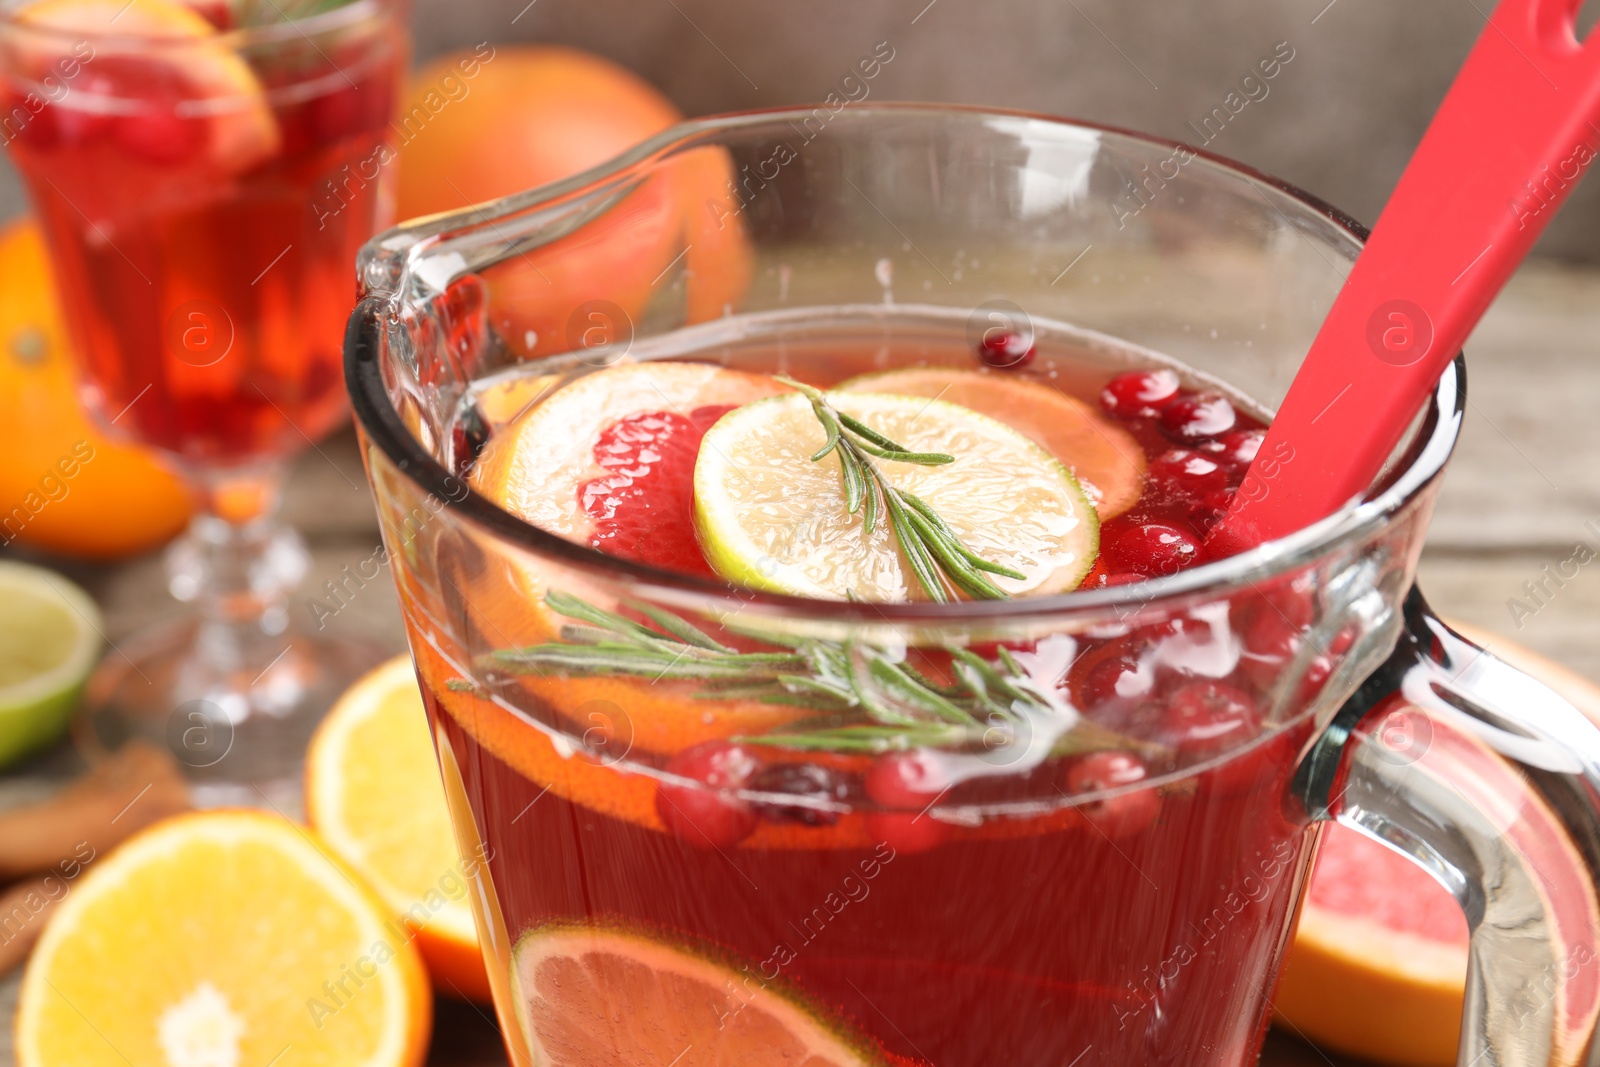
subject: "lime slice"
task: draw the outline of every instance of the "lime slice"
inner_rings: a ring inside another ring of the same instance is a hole
[[[526,933],[513,948],[512,975],[513,998],[533,1062],[544,1067],[587,1067],[594,1064],[669,1064],[681,1060],[698,1064],[802,1064],[806,1067],[863,1067],[871,1061],[812,1013],[765,981],[750,981],[750,967],[740,971],[645,937],[602,929],[551,926]]]
[[[825,442],[824,431],[804,396],[786,395],[754,402],[727,414],[705,435],[695,468],[694,519],[704,552],[719,574],[749,586],[802,596],[891,602],[924,596],[901,556],[887,520],[881,517],[869,534],[864,528],[864,512],[848,513],[836,454],[814,463],[810,458]],[[911,450],[950,453],[956,462],[935,467],[875,460],[889,485],[919,497],[947,522],[964,544],[983,558],[1025,574],[1022,580],[993,576],[994,582],[1011,595],[1058,593],[1076,588],[1092,565],[1098,546],[1098,517],[1078,483],[1059,461],[1030,438],[991,418],[946,401],[902,395],[830,393],[829,400],[840,411]]]
[[[0,767],[58,738],[77,703],[100,650],[100,616],[94,602],[83,590],[66,579],[42,569],[17,563],[0,562]]]
[[[1004,371],[977,371],[946,367],[910,367],[858,376],[835,387],[837,391],[887,393],[939,398],[994,417],[1038,442],[1069,468],[1093,504],[1102,523],[1132,508],[1143,492],[1146,470],[1144,452],[1132,435],[1085,403],[1044,382],[1019,377]]]

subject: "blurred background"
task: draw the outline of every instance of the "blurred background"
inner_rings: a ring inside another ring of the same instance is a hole
[[[895,58],[869,86],[871,99],[945,101],[1033,110],[1134,129],[1199,144],[1198,126],[1281,41],[1294,55],[1261,98],[1249,102],[1206,147],[1298,185],[1371,224],[1493,6],[1488,0],[1217,0],[1204,4],[1091,0],[872,0],[825,0],[795,5],[705,0],[413,0],[417,60],[483,41],[570,44],[616,60],[658,86],[688,116],[818,101],[878,42],[888,41]],[[1541,255],[1600,263],[1600,186],[1591,181],[1577,191],[1543,238]],[[0,183],[0,216],[20,212],[24,201],[13,170],[5,166]],[[1579,23],[1593,24],[1600,2],[1589,0]]]

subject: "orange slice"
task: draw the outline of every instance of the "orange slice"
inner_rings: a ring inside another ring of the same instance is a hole
[[[426,718],[410,657],[402,654],[368,673],[343,695],[319,728],[308,751],[306,774],[308,819],[332,852],[363,874],[394,915],[416,932],[418,946],[439,992],[488,1002],[489,990],[468,900],[468,875],[458,854]]]
[[[1125,430],[1099,415],[1091,406],[1040,382],[1000,372],[984,372],[942,367],[917,367],[863,375],[836,386],[837,391],[887,393],[938,398],[994,418],[1029,437],[1055,456],[1075,477],[1104,522],[1125,511],[1139,499],[1144,485],[1145,461],[1141,447]]]
[[[209,116],[209,158],[221,170],[231,173],[245,170],[271,157],[280,145],[280,131],[259,79],[245,60],[220,39],[217,28],[187,4],[163,0],[42,0],[22,8],[16,17],[20,24],[88,38],[96,43],[96,57],[128,53],[180,64],[183,77]],[[48,53],[61,45],[45,43],[42,35],[23,42],[32,62],[44,67],[62,57]],[[118,43],[117,38],[162,41],[158,49]]]
[[[744,997],[735,994],[749,985],[737,971],[676,948],[635,935],[599,929],[560,927],[535,930],[523,936],[513,951],[513,999],[533,1063],[550,1067],[589,1067],[601,1064],[643,1064],[703,1067],[726,1064],[783,1064],[798,1067],[855,1067],[878,1061],[860,1052],[809,1011],[767,985]]]
[[[541,789],[591,811],[662,833],[670,833],[656,810],[656,779],[635,769],[628,760],[609,761],[590,757],[569,737],[558,737],[552,728],[531,723],[495,701],[449,685],[466,679],[414,629],[411,634],[420,674],[449,717],[487,751]],[[884,839],[867,812],[857,810],[843,813],[834,825],[815,827],[789,822],[761,822],[753,834],[739,843],[740,849],[868,849]],[[1082,817],[1074,806],[1062,805],[1044,811],[988,820],[977,826],[945,823],[950,839],[996,839],[1053,833],[1082,825]],[[706,730],[706,737],[723,737],[746,731],[730,727],[720,710],[709,727],[683,715],[661,728],[682,731]],[[661,717],[679,715],[681,709],[671,707]],[[804,709],[790,709],[790,714],[809,715]],[[671,753],[684,746],[664,748]]]
[[[124,1067],[128,1064],[269,1064],[292,1048],[290,1063],[412,1067],[425,1061],[432,1006],[420,958],[382,906],[345,866],[321,848],[306,831],[278,817],[255,812],[214,812],[180,816],[158,824],[91,866],[58,906],[23,976],[16,1022],[16,1056],[19,1067]]]

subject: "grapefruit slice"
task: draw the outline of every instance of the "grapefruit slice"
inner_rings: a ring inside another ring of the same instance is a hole
[[[1447,1067],[1455,1063],[1468,953],[1468,929],[1458,903],[1438,883],[1408,859],[1342,825],[1326,827],[1274,1005],[1291,1030],[1327,1048],[1384,1062],[1422,1067]]]
[[[487,1002],[489,989],[468,900],[468,875],[459,859],[426,718],[410,656],[400,655],[366,674],[339,699],[312,739],[306,765],[306,809],[309,820],[329,849],[366,877],[396,919],[406,922],[417,934],[417,944],[436,986],[442,993]]]
[[[827,436],[808,399],[795,393],[752,403],[722,418],[707,435],[694,471],[694,517],[703,548],[719,574],[749,586],[809,597],[892,602],[923,595],[884,516],[866,531],[865,508],[849,513],[837,455],[812,462]],[[1031,439],[992,418],[940,399],[869,393],[829,393],[830,402],[840,411],[908,449],[953,455],[954,463],[927,466],[884,460],[875,461],[888,485],[918,496],[980,557],[1023,574],[1021,580],[995,574],[991,579],[1009,594],[1065,592],[1076,587],[1093,564],[1098,544],[1098,518],[1081,489],[1065,467]]]
[[[787,390],[769,377],[702,364],[663,361],[612,366],[576,380],[517,418],[488,445],[473,475],[474,487],[512,513],[548,531],[616,555],[687,573],[709,574],[692,534],[692,470],[704,431],[726,410]]]
[[[1468,929],[1455,899],[1419,868],[1392,851],[1350,829],[1335,824],[1325,830],[1275,1000],[1278,1019],[1292,1031],[1326,1048],[1383,1062],[1418,1067],[1448,1067],[1456,1063],[1468,954]],[[1600,689],[1565,668],[1494,634],[1452,622],[1451,626],[1511,664],[1539,678],[1600,723]],[[1577,991],[1579,1001],[1593,1001],[1592,991]]]
[[[808,1010],[766,985],[744,998],[734,993],[751,985],[740,972],[673,947],[635,935],[601,929],[560,927],[531,930],[514,948],[512,985],[515,1007],[533,1062],[548,1067],[595,1067],[602,1064],[645,1064],[704,1067],[738,1064],[792,1065],[796,1067],[860,1067],[876,1061],[855,1049]]]
[[[554,376],[539,376],[495,390],[486,419],[510,418],[494,429],[471,477],[474,488],[507,510],[553,533],[621,555],[690,573],[711,574],[692,533],[692,467],[709,415],[784,390],[772,378],[701,364],[664,362],[619,365],[587,375],[551,393]],[[697,700],[698,684],[666,681],[651,685],[627,678],[571,678],[527,676],[519,684],[571,721],[578,733],[618,729],[618,748],[665,755],[704,740],[769,729],[803,714],[802,710],[748,701]],[[534,644],[556,640],[564,620],[542,607],[548,576],[517,560],[507,560],[521,589],[510,602],[494,589],[476,590],[473,575],[455,575],[467,607],[488,613],[482,625],[505,643]]]
[[[385,909],[350,870],[319,846],[305,830],[280,817],[251,812],[212,812],[169,818],[94,863],[59,903],[23,976],[16,1018],[16,1057],[19,1067],[125,1067],[129,1064],[239,1065],[271,1063],[293,1049],[287,1062],[375,1067],[420,1067],[426,1057],[431,1008],[425,976],[413,944],[396,934]]]
[[[540,375],[523,375],[500,380],[476,393],[475,402],[491,434],[500,432],[517,417],[548,396],[558,388],[563,376],[555,374]]]
[[[118,57],[135,58],[146,67],[124,72],[123,78],[101,87],[91,76],[72,94],[82,93],[92,106],[94,96],[113,94],[119,112],[131,102],[136,105],[153,80],[148,64],[172,65],[184,88],[181,105],[207,117],[207,156],[218,169],[228,174],[245,170],[275,155],[280,143],[280,131],[260,80],[246,61],[220,38],[216,27],[191,6],[171,0],[42,0],[21,8],[16,17],[20,24],[95,41],[97,50],[88,70],[117,70]],[[31,64],[41,69],[71,56],[53,54],[64,46],[41,35],[26,37],[22,45]],[[159,49],[117,43],[118,38],[162,42]],[[170,100],[151,101],[152,108],[169,108]],[[118,121],[134,121],[140,117],[136,111]],[[70,98],[60,106],[75,107]]]
[[[1101,417],[1091,406],[1041,382],[1008,374],[941,367],[916,367],[863,375],[840,384],[838,391],[886,393],[938,398],[976,411],[1018,430],[1045,448],[1072,472],[1103,522],[1133,507],[1143,491],[1146,464],[1142,448],[1125,429]]]

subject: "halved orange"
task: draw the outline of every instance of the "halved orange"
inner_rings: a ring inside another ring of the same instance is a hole
[[[487,1003],[489,989],[468,899],[470,880],[457,851],[427,721],[410,657],[402,654],[366,674],[341,697],[317,731],[309,748],[306,770],[306,809],[309,820],[330,850],[366,877],[393,915],[415,931],[418,945],[438,991]]]
[[[0,358],[0,498],[6,511],[3,535],[50,552],[95,559],[114,559],[146,551],[164,543],[185,527],[191,510],[190,496],[179,479],[157,462],[154,451],[108,439],[92,424],[79,405],[76,374],[42,233],[34,220],[24,218],[0,231]]]
[[[741,1064],[792,1065],[796,1067],[861,1067],[881,1060],[860,1050],[808,1010],[767,984],[753,989],[743,973],[664,943],[627,933],[594,928],[552,927],[529,931],[513,950],[513,998],[532,1061],[545,1067],[589,1067],[602,1064],[644,1064],[683,1067]]]
[[[421,960],[369,889],[304,830],[281,818],[253,811],[180,815],[143,832],[91,867],[58,906],[23,976],[16,1022],[16,1056],[19,1067],[123,1067],[132,1064],[303,1064],[417,1067],[426,1055],[432,1008]]]
[[[1073,473],[1103,522],[1120,514],[1137,502],[1143,490],[1146,465],[1143,450],[1127,431],[1097,413],[1091,406],[1041,382],[1004,373],[929,366],[860,375],[835,388],[840,391],[895,394],[937,398],[989,416],[1036,441]]]

